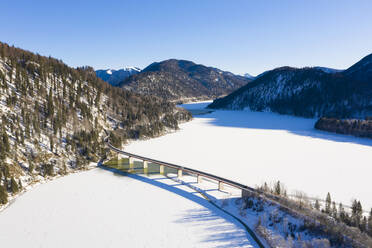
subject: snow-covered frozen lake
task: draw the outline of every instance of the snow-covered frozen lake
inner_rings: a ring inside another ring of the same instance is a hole
[[[148,178],[135,175],[128,177],[114,174],[110,171],[99,169],[70,175],[36,187],[20,197],[9,207],[0,213],[0,241],[1,247],[87,247],[91,248],[114,247],[179,247],[183,248],[196,247],[253,247],[244,228],[231,217],[213,206],[189,188],[161,176],[155,176]]]
[[[180,131],[150,140],[134,142],[125,147],[127,151],[153,158],[202,170],[237,181],[250,186],[260,185],[264,182],[271,182],[279,180],[287,186],[289,194],[296,190],[303,191],[309,196],[325,198],[328,191],[336,201],[342,201],[345,205],[350,205],[351,199],[358,198],[366,211],[372,207],[372,181],[370,180],[372,172],[372,140],[328,133],[313,129],[316,119],[308,119],[263,112],[237,111],[216,111],[210,114],[196,116],[191,122],[185,123],[180,126]],[[182,105],[189,109],[201,109],[209,103],[199,103]]]

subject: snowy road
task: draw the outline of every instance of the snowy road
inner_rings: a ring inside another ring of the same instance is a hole
[[[253,247],[248,239],[245,229],[231,217],[213,206],[189,188],[161,176],[156,176],[149,178],[134,175],[127,177],[116,175],[109,171],[98,169],[94,169],[90,171],[70,175],[36,187],[18,198],[14,204],[0,214],[0,241],[1,247],[134,247],[234,247]]]
[[[180,131],[150,140],[134,142],[125,147],[126,151],[159,160],[177,164],[204,171],[242,183],[249,186],[280,180],[288,187],[289,194],[296,190],[304,191],[310,196],[325,198],[328,191],[336,201],[341,201],[348,206],[353,198],[361,200],[363,206],[366,211],[372,207],[370,174],[372,174],[372,140],[317,131],[313,127],[316,120],[268,113],[241,111],[216,111],[212,113],[195,117],[193,121],[181,125]],[[185,105],[189,108],[200,109],[207,103]]]

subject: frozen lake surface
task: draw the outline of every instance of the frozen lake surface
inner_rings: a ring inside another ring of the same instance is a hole
[[[128,177],[114,174],[110,171],[99,169],[70,175],[36,187],[20,197],[9,207],[0,213],[0,241],[1,247],[87,247],[91,248],[114,247],[179,247],[183,248],[196,247],[253,247],[244,228],[228,215],[213,206],[190,189],[162,176],[155,176],[147,178],[136,175]]]
[[[161,160],[198,169],[237,181],[250,186],[260,185],[264,182],[271,182],[279,180],[287,186],[289,194],[296,190],[305,192],[310,196],[325,198],[328,191],[333,199],[349,206],[352,199],[360,199],[365,210],[372,208],[372,183],[370,179],[372,174],[372,140],[343,135],[333,134],[313,129],[316,119],[308,119],[263,112],[237,111],[216,111],[210,114],[195,116],[193,121],[182,124],[179,131],[154,139],[134,142],[125,147],[126,151]],[[209,103],[182,105],[189,109],[201,109]]]

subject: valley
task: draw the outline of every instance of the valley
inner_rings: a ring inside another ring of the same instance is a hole
[[[345,205],[350,205],[352,199],[357,199],[362,202],[364,209],[369,210],[372,206],[370,195],[370,188],[365,186],[370,177],[368,173],[362,173],[369,169],[369,161],[372,156],[372,140],[344,135],[332,134],[314,129],[316,120],[289,116],[266,112],[232,111],[217,110],[212,113],[196,116],[191,122],[180,124],[180,131],[146,141],[135,141],[124,147],[125,151],[205,171],[234,180],[249,186],[260,186],[265,182],[271,184],[278,180],[286,185],[289,194],[296,194],[297,190],[310,196],[324,199],[329,191],[336,202],[341,202]],[[203,109],[208,103],[181,105],[188,109]]]
[[[0,55],[0,247],[61,248],[79,247],[184,248],[372,248],[372,32],[372,1],[295,1],[291,0],[237,1],[145,1],[141,0],[75,1],[15,1],[5,0],[1,2]]]

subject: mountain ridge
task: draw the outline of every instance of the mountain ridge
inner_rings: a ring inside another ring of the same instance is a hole
[[[233,109],[250,109],[254,111],[271,111],[286,114],[308,117],[319,117],[324,116],[344,118],[351,117],[362,117],[372,114],[372,56],[368,55],[360,61],[353,65],[349,69],[341,71],[329,73],[318,67],[313,67],[297,68],[285,66],[263,73],[253,81],[223,98],[216,99],[213,103],[209,105],[210,108]]]
[[[159,62],[155,62],[146,67],[138,74],[132,75],[121,82],[118,86],[131,91],[147,95],[154,95],[170,101],[205,100],[228,94],[234,90],[250,82],[251,80],[235,74],[217,69],[218,68],[209,67],[185,60],[170,59]]]
[[[145,96],[116,88],[96,77],[95,71],[90,67],[71,68],[59,60],[49,57],[41,56],[0,42],[0,198],[0,209],[6,204],[8,195],[13,197],[19,193],[23,187],[75,171],[88,169],[91,163],[97,163],[99,159],[106,156],[104,139],[107,130],[110,134],[110,140],[119,147],[128,140],[153,137],[161,135],[168,131],[178,129],[178,123],[192,119],[190,113],[178,107],[174,104],[152,96]]]

